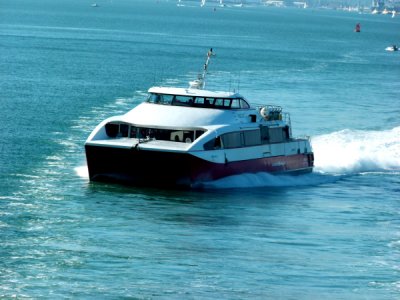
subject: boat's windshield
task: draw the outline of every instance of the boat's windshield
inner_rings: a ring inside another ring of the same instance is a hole
[[[198,96],[176,95],[164,94],[150,93],[147,102],[151,103],[168,105],[177,106],[186,106],[207,108],[222,109],[247,109],[251,106],[242,98],[226,98],[206,97]]]

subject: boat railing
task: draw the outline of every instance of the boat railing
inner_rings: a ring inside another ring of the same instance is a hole
[[[259,112],[261,116],[266,122],[281,121],[285,123],[289,126],[289,135],[292,136],[292,131],[290,114],[286,112],[283,112],[283,111],[281,106],[273,105],[258,104],[254,104],[254,105]]]
[[[267,121],[275,121],[280,120],[287,121],[287,118],[290,118],[289,114],[285,112],[282,111],[282,107],[275,105],[265,105],[255,104],[256,109],[257,109],[262,117]]]
[[[299,135],[301,136],[296,136],[296,139],[299,140],[308,140],[306,141],[311,142],[311,137],[307,135]]]

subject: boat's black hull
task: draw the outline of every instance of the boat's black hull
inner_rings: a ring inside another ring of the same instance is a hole
[[[219,163],[215,163],[204,160],[190,154],[186,153],[167,152],[120,148],[85,145],[90,180],[95,181],[120,182],[127,184],[146,186],[181,187],[189,187],[228,176],[246,173],[268,172],[271,173],[303,173],[311,172],[313,165],[313,158],[312,154],[298,154],[290,156],[280,156],[233,162]]]

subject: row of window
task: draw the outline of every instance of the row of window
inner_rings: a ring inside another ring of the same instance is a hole
[[[281,127],[275,127],[261,126],[259,129],[233,132],[223,134],[207,142],[203,146],[205,150],[241,148],[242,147],[249,147],[269,143],[278,143],[290,139],[290,135],[289,126]],[[150,139],[170,141],[187,143],[191,143],[205,133],[205,130],[184,130],[162,129],[140,127],[132,126],[128,124],[120,123],[109,123],[105,125],[106,134],[112,138],[125,137],[141,139]]]
[[[151,103],[171,105],[174,106],[187,106],[208,108],[227,109],[248,109],[250,106],[244,99],[240,98],[236,98],[232,99],[228,98],[197,97],[193,96],[174,95],[164,94],[158,94],[150,93],[147,102]]]
[[[206,150],[223,149],[221,148],[228,149],[236,148],[249,147],[269,143],[276,143],[283,142],[290,139],[289,126],[281,127],[275,127],[261,126],[260,129],[234,132],[224,134],[204,144],[204,149]]]
[[[125,137],[143,139],[152,139],[170,141],[190,143],[192,142],[202,135],[206,131],[202,130],[183,130],[161,129],[149,128],[132,126],[128,124],[120,123],[109,123],[105,125],[106,135],[112,138]]]

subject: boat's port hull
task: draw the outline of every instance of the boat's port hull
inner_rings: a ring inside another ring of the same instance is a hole
[[[279,156],[258,158],[238,161],[225,161],[225,163],[216,163],[199,158],[192,154],[184,152],[166,152],[150,150],[120,148],[85,145],[90,181],[101,181],[120,182],[125,184],[149,186],[180,187],[191,187],[205,182],[219,179],[225,177],[239,174],[264,172],[273,173],[292,173],[294,174],[311,172],[313,167],[313,153],[308,153],[298,154],[287,156]]]

